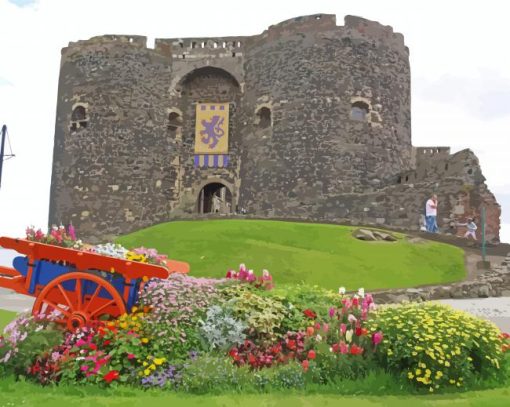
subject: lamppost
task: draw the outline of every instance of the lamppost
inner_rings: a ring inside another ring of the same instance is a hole
[[[1,129],[0,158],[0,185],[1,187],[2,172],[3,162],[5,158],[6,157],[10,158],[14,157],[14,154],[12,154],[12,150],[11,148],[10,154],[5,154],[5,143],[7,136],[7,126],[3,125]],[[9,146],[10,148],[10,144],[9,142]]]

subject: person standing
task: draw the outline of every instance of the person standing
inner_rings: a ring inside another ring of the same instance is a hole
[[[465,224],[461,224],[459,225],[466,226],[467,226],[467,230],[465,234],[464,233],[464,238],[468,238],[471,237],[476,241],[477,239],[476,234],[477,226],[475,222],[475,219],[469,218],[468,217],[468,222]]]
[[[427,232],[434,233],[438,233],[437,218],[437,209],[438,203],[436,194],[432,194],[431,198],[428,199],[426,203],[426,228]]]

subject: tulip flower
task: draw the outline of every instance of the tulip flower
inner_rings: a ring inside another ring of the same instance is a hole
[[[353,331],[354,330],[350,329],[347,331],[346,332],[345,337],[346,335],[346,340],[349,344],[352,341]]]
[[[383,333],[379,331],[377,332],[375,332],[372,336],[372,342],[376,347],[382,341],[383,337]]]

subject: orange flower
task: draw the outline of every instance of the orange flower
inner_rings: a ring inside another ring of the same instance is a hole
[[[306,334],[309,336],[312,336],[314,333],[314,328],[310,326],[310,328],[309,326],[306,330]]]

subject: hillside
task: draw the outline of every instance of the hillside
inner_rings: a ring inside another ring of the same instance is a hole
[[[270,270],[277,284],[300,283],[314,284],[335,290],[341,285],[351,289],[362,287],[369,289],[378,289],[396,287],[408,287],[462,280],[465,276],[463,253],[461,249],[442,243],[425,241],[415,243],[398,234],[398,242],[366,242],[355,239],[350,235],[355,228],[346,226],[257,220],[211,220],[207,221],[177,221],[158,225],[121,237],[117,241],[127,247],[153,247],[175,259],[190,262],[192,276],[222,277],[229,268],[237,269],[240,263],[244,263],[258,273],[264,268]]]

